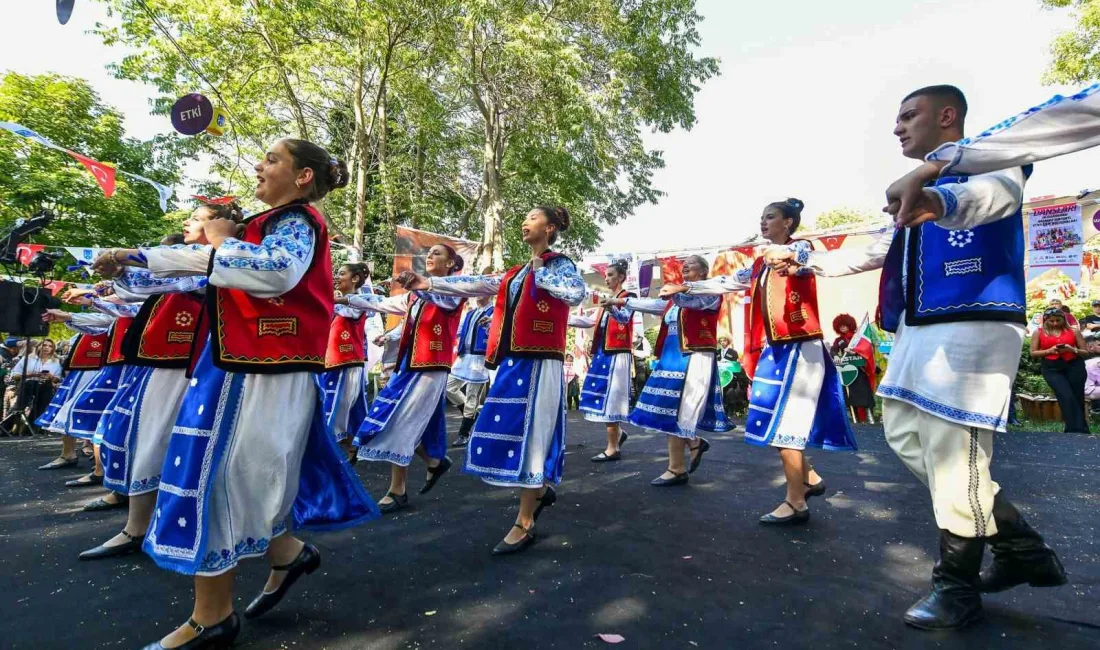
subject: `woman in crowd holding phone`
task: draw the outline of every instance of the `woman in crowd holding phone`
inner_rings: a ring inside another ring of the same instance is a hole
[[[1043,314],[1042,326],[1032,334],[1030,346],[1031,357],[1041,359],[1041,374],[1054,392],[1061,410],[1067,433],[1090,433],[1085,413],[1084,390],[1087,374],[1082,355],[1086,353],[1085,343],[1079,330],[1068,327],[1065,315],[1058,307],[1050,307]]]

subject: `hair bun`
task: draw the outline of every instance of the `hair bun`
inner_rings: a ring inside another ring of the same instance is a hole
[[[796,198],[788,198],[786,201],[787,204],[800,213],[804,207],[804,203],[800,200]]]
[[[555,209],[558,217],[561,223],[559,230],[563,232],[568,230],[570,225],[571,219],[570,215],[567,209],[559,206]]]
[[[338,159],[333,159],[329,165],[328,179],[330,188],[335,189],[344,187],[348,184],[350,177],[346,163]]]

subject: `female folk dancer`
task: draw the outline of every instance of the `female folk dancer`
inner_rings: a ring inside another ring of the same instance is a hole
[[[629,421],[633,338],[633,314],[623,307],[601,305],[593,319],[575,316],[570,319],[570,326],[594,327],[590,350],[591,361],[580,395],[579,407],[587,421],[606,423],[607,443],[606,449],[590,459],[595,463],[621,460],[621,446],[629,437],[621,428],[620,423]],[[625,260],[619,260],[609,265],[605,273],[605,281],[614,299],[633,298],[637,295],[621,289],[627,275],[627,264]]]
[[[276,142],[257,165],[256,198],[272,208],[245,220],[240,234],[236,223],[222,219],[205,222],[202,229],[209,245],[141,249],[149,270],[158,276],[209,274],[205,317],[211,332],[188,387],[167,449],[155,511],[142,548],[163,568],[195,576],[195,602],[190,620],[147,649],[186,647],[190,650],[229,646],[240,630],[239,620],[233,609],[232,586],[238,561],[265,554],[272,567],[265,587],[243,612],[246,618],[258,617],[276,606],[300,577],[317,569],[322,558],[316,548],[288,534],[288,517],[297,529],[337,530],[378,516],[378,512],[324,425],[314,373],[324,370],[325,338],[316,335],[329,327],[333,309],[332,276],[326,221],[310,203],[347,184],[347,168],[315,144],[289,138]]]
[[[130,498],[127,521],[121,532],[102,544],[81,553],[80,560],[96,560],[126,555],[140,550],[151,518],[169,441],[189,380],[187,373],[195,341],[204,337],[206,326],[201,325],[206,276],[161,279],[154,277],[145,269],[119,267],[140,263],[140,251],[115,250],[105,251],[92,267],[108,276],[124,272],[115,279],[115,289],[127,295],[148,296],[123,340],[122,347],[126,361],[132,368],[116,393],[100,423],[102,434],[101,454],[104,467],[104,487]],[[209,245],[203,234],[203,224],[216,218],[240,222],[244,216],[236,203],[222,206],[204,205],[193,211],[184,224],[183,243],[189,245]]]
[[[365,371],[365,361],[366,320],[361,311],[344,304],[336,304],[329,332],[326,354],[325,372],[318,376],[318,384],[323,396],[325,422],[332,430],[335,438],[353,464],[358,460],[352,442],[352,438],[361,425],[366,412]],[[370,272],[365,264],[349,263],[341,267],[336,278],[336,299],[357,293],[370,279]]]
[[[803,456],[806,446],[835,450],[853,450],[857,447],[849,425],[839,376],[823,343],[816,297],[816,282],[812,273],[790,274],[770,272],[761,256],[752,266],[733,275],[662,288],[662,295],[680,291],[700,295],[751,289],[750,342],[743,361],[753,380],[746,426],[746,443],[778,448],[787,482],[786,499],[777,509],[759,518],[762,524],[779,525],[805,523],[811,516],[805,499],[823,494],[826,486]],[[811,248],[809,241],[791,239],[799,225],[803,203],[795,198],[767,205],[761,217],[761,235],[774,245],[805,255]]]
[[[102,318],[105,325],[114,320],[100,314],[70,314],[56,310],[48,310],[42,319],[50,321],[58,314],[64,313],[75,329],[77,323],[84,323],[81,332],[77,334],[69,355],[64,364],[65,378],[45,411],[35,423],[38,427],[62,435],[62,451],[58,458],[37,469],[50,470],[72,467],[79,464],[75,438],[66,434],[67,424],[76,396],[85,388],[105,362],[108,337],[106,326],[93,326],[92,322]]]
[[[463,417],[458,436],[452,445],[454,447],[464,447],[469,439],[469,433],[473,426],[482,400],[488,387],[490,378],[485,366],[485,357],[493,308],[487,296],[479,296],[463,315],[458,334],[458,352],[447,382],[446,395],[449,402],[462,409]]]
[[[541,206],[529,211],[521,226],[522,237],[532,252],[528,263],[512,267],[502,276],[459,276],[426,278],[409,272],[397,278],[407,288],[460,296],[496,295],[485,365],[497,371],[485,404],[474,425],[463,470],[494,486],[520,488],[520,508],[515,522],[502,541],[492,550],[494,554],[512,554],[528,548],[536,539],[535,522],[542,510],[557,501],[552,484],[561,483],[565,446],[564,388],[563,364],[569,308],[582,302],[585,292],[585,283],[570,258],[549,249],[561,232],[568,230],[570,216],[564,208]]]
[[[730,431],[732,427],[725,414],[718,378],[716,353],[718,316],[721,300],[719,296],[670,295],[671,299],[616,298],[605,301],[606,306],[624,306],[631,310],[661,315],[662,323],[654,353],[658,362],[649,377],[630,416],[630,423],[649,430],[666,434],[669,454],[667,469],[650,483],[659,487],[686,484],[710,447],[709,441],[698,435],[699,431],[718,432]],[[701,256],[693,255],[684,260],[682,272],[686,281],[703,280],[709,272],[709,265]],[[685,469],[684,451],[691,451],[691,464]]]
[[[419,494],[428,493],[453,464],[446,455],[447,441],[444,392],[455,349],[455,340],[464,301],[457,298],[418,291],[405,295],[383,297],[372,294],[356,294],[337,299],[357,309],[404,316],[405,322],[398,349],[397,365],[394,373],[370,406],[355,439],[359,459],[390,462],[391,466],[391,482],[386,495],[379,503],[382,513],[391,513],[408,507],[409,501],[406,489],[408,466],[414,454],[420,456],[428,466],[427,479]],[[463,261],[451,247],[437,243],[427,253],[426,270],[431,277],[442,277],[462,269]]]

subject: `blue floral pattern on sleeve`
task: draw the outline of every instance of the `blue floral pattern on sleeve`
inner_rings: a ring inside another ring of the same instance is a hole
[[[280,217],[268,233],[259,244],[247,243],[235,238],[228,238],[222,243],[215,256],[215,263],[222,268],[235,269],[248,269],[256,271],[284,271],[294,263],[308,264],[312,256],[314,248],[314,229],[305,216],[299,212],[290,212]]]
[[[722,295],[693,295],[686,293],[677,293],[672,296],[672,301],[679,306],[694,309],[710,311],[715,311],[719,309],[722,298]]]
[[[137,290],[141,293],[149,293],[154,292],[161,293],[184,292],[196,290],[207,286],[207,278],[191,276],[185,277],[157,277],[147,270],[133,267],[127,267],[123,276],[117,282],[125,289]]]
[[[571,305],[578,305],[583,301],[586,290],[586,286],[574,263],[566,257],[555,257],[535,271],[535,284],[557,298]]]
[[[462,297],[445,295],[426,291],[414,291],[415,295],[420,299],[430,302],[446,310],[451,311],[457,309],[462,300]]]
[[[956,212],[958,205],[958,200],[954,193],[946,187],[942,186],[930,188],[937,192],[942,199],[944,206],[944,213],[941,218],[947,218],[953,216]]]

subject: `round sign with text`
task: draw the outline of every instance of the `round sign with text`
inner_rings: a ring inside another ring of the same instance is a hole
[[[214,113],[212,103],[204,96],[197,93],[182,96],[173,106],[171,110],[171,122],[176,131],[185,135],[195,135],[203,132],[210,124]]]

